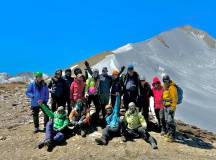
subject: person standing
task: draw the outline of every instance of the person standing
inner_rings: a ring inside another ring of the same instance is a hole
[[[52,78],[48,86],[49,89],[51,89],[51,95],[52,101],[51,108],[54,113],[59,106],[63,106],[65,108],[66,99],[65,96],[67,92],[67,85],[65,81],[62,77],[62,70],[58,70],[55,72],[55,76],[53,77]]]
[[[174,120],[176,108],[178,100],[177,88],[176,87],[175,82],[170,79],[169,75],[164,75],[163,78],[164,87],[163,96],[163,100],[165,108],[165,118],[167,130],[167,141],[172,142],[175,140],[176,129],[175,118]]]
[[[40,110],[39,106],[38,101],[42,103],[47,104],[49,97],[49,93],[47,85],[44,81],[43,78],[43,73],[39,72],[37,72],[33,75],[35,75],[35,80],[30,83],[27,88],[26,92],[26,96],[31,99],[31,108],[33,117],[34,127],[34,133],[37,133],[39,130],[39,112]],[[49,118],[44,113],[44,131],[46,127],[46,125],[47,121],[48,123]]]
[[[124,96],[123,97],[124,102],[124,106],[127,111],[128,107],[128,105],[131,101],[132,102],[136,103],[138,95],[139,95],[140,91],[140,87],[139,83],[140,85],[139,75],[135,70],[134,72],[134,67],[133,65],[129,65],[127,70],[127,74],[125,76],[124,81],[123,85],[124,83],[123,92]]]
[[[64,74],[63,78],[65,81],[67,85],[67,90],[65,94],[66,102],[66,107],[68,114],[69,115],[72,109],[71,108],[70,92],[70,87],[72,83],[74,80],[75,79],[71,77],[72,73],[71,69],[70,68],[65,70],[65,76]]]
[[[162,87],[160,79],[156,76],[154,78],[153,76],[152,84],[152,88],[154,99],[154,108],[155,112],[158,122],[161,132],[161,135],[165,135],[166,133],[166,129],[165,116],[164,112],[163,97],[163,87]]]

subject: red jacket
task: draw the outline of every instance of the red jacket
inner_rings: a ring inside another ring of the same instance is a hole
[[[152,85],[152,89],[154,97],[154,108],[157,109],[162,109],[164,108],[163,101],[163,88],[161,84],[161,82],[157,76],[156,75],[153,79]],[[160,86],[159,89],[156,89],[153,84],[159,82]]]
[[[79,99],[84,99],[84,94],[85,82],[83,81],[78,81],[76,78],[72,83],[70,87],[70,99],[73,101],[77,101]]]

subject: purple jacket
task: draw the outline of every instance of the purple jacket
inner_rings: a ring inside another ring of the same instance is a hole
[[[49,98],[49,93],[47,85],[43,80],[40,85],[37,85],[35,81],[34,81],[30,83],[27,88],[26,92],[26,96],[30,98],[31,98],[31,106],[34,107],[39,107],[38,100],[43,100],[43,102],[47,103]]]

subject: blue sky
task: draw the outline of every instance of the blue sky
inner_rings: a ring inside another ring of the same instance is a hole
[[[191,0],[99,0],[25,0],[8,0],[0,3],[0,53],[1,57],[0,72],[8,72],[12,74],[25,71],[42,71],[51,74],[57,68],[65,68],[78,61],[82,60],[95,54],[101,52],[108,50],[112,50],[130,42],[135,42],[142,41],[159,33],[178,26],[189,24],[197,28],[203,29],[208,32],[214,37],[216,37],[216,25],[215,21],[216,17],[216,1],[212,0],[199,1]]]

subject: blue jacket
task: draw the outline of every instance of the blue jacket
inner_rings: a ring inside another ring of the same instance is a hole
[[[115,104],[112,114],[107,117],[106,118],[107,125],[111,126],[110,127],[110,128],[114,128],[118,127],[119,123],[119,110],[120,100],[120,96],[118,96],[117,95]]]
[[[49,98],[49,93],[47,85],[43,80],[40,85],[37,85],[35,81],[32,81],[28,86],[26,92],[26,96],[30,98],[31,98],[31,106],[34,107],[39,107],[38,100],[43,100],[43,102],[47,103]]]

